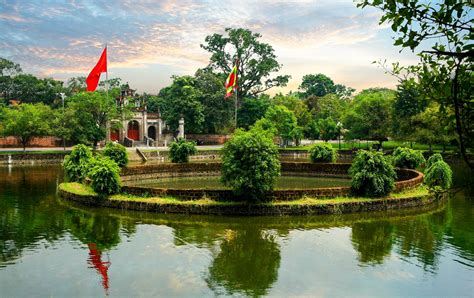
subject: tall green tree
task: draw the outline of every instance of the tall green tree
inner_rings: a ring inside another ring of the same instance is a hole
[[[202,94],[197,87],[197,83],[195,78],[190,76],[173,76],[173,82],[171,85],[160,90],[160,109],[163,118],[172,131],[176,131],[178,128],[180,118],[183,117],[185,121],[185,128],[188,133],[198,133],[202,132],[203,126],[205,119],[204,112],[204,108],[200,100]]]
[[[40,103],[41,104],[22,104],[16,107],[8,108],[3,108],[3,125],[2,134],[6,136],[13,136],[18,137],[25,151],[32,138],[36,137],[47,136],[51,131],[50,123],[53,119],[53,114],[50,107]]]
[[[281,69],[282,65],[277,62],[273,47],[266,43],[260,42],[261,34],[251,32],[250,30],[241,28],[225,28],[225,35],[216,33],[205,37],[205,43],[200,46],[211,54],[209,67],[218,72],[228,75],[238,58],[238,94],[243,98],[251,96],[253,97],[273,87],[286,86],[290,76],[286,75],[281,75],[273,77],[272,74],[277,72]]]
[[[307,97],[312,95],[320,97],[330,93],[334,93],[336,90],[336,88],[333,80],[324,74],[319,73],[317,74],[309,74],[303,76],[301,85],[299,87],[300,92],[302,93],[303,97]]]
[[[106,135],[106,125],[109,120],[118,119],[123,120],[123,117],[128,117],[128,113],[119,109],[116,104],[115,99],[110,96],[106,96],[104,93],[96,91],[97,92],[81,92],[67,98],[67,105],[68,109],[72,109],[77,126],[74,127],[72,134],[71,139],[77,143],[90,144],[97,146],[97,143],[105,139]],[[121,125],[122,121],[118,121],[116,122],[112,122],[113,125]]]
[[[377,90],[365,90],[356,96],[354,98],[344,119],[344,126],[349,130],[346,135],[350,139],[367,139],[380,141],[380,146],[385,139],[390,135],[392,108],[395,95],[394,91],[383,89],[379,89]]]
[[[278,105],[282,105],[286,107],[295,114],[299,126],[304,127],[308,125],[312,118],[311,114],[308,109],[306,104],[294,94],[285,95],[277,94],[272,100],[273,104]]]
[[[296,117],[292,111],[282,105],[278,105],[274,106],[271,106],[267,111],[264,118],[271,122],[276,129],[277,135],[281,137],[285,143],[290,140],[294,140],[301,135],[301,128],[297,126],[297,121]]]
[[[267,110],[271,104],[269,96],[262,93],[258,98],[244,98],[242,104],[238,110],[238,127],[241,127],[247,129],[251,126],[258,120],[265,116]]]
[[[224,99],[223,94],[226,92],[222,82],[225,80],[225,76],[214,73],[211,69],[205,68],[207,69],[200,69],[195,73],[196,87],[200,94],[198,98],[203,107],[203,112],[205,120],[203,123],[202,133],[224,133],[229,132],[234,125],[233,121],[235,108],[234,105],[234,101],[230,99]]]
[[[19,74],[12,78],[11,85],[11,91],[9,95],[11,99],[19,99],[23,102],[28,103],[43,103],[52,106],[60,105],[61,99],[60,93],[64,92],[63,82],[48,78],[40,79],[30,74]]]
[[[424,93],[432,100],[438,101],[442,107],[450,107],[454,112],[454,117],[460,149],[465,161],[474,170],[474,164],[468,159],[466,148],[474,148],[474,135],[472,105],[472,83],[473,79],[472,72],[474,56],[473,32],[472,25],[474,21],[473,15],[473,5],[471,1],[457,0],[440,0],[428,2],[415,0],[395,1],[363,0],[357,5],[363,8],[369,6],[377,8],[383,12],[380,23],[388,22],[396,35],[394,45],[415,50],[421,45],[431,45],[431,50],[422,50],[420,64],[416,67],[401,68],[415,74],[424,88]],[[400,67],[395,73],[400,73]]]
[[[4,58],[0,58],[0,97],[1,95],[6,102],[10,97],[9,95],[12,90],[12,78],[16,75],[22,72],[20,65],[9,60]]]

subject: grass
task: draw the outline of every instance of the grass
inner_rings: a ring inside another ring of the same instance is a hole
[[[417,188],[398,193],[394,193],[382,198],[354,197],[317,198],[305,197],[299,200],[287,201],[276,201],[264,203],[260,205],[273,206],[286,206],[309,205],[327,205],[351,203],[369,202],[375,200],[405,199],[413,197],[425,196],[429,194],[427,187],[421,186]],[[109,200],[149,203],[154,204],[172,205],[219,206],[234,206],[245,205],[245,202],[236,202],[216,201],[208,198],[204,198],[197,200],[182,200],[172,197],[149,197],[126,194],[118,194],[109,196]],[[70,183],[63,183],[58,187],[63,190],[77,195],[98,197],[99,195],[90,188],[92,187],[75,182]]]

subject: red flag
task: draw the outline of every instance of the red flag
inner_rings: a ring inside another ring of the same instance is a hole
[[[96,89],[102,72],[107,72],[107,47],[105,47],[98,62],[97,63],[90,73],[86,80],[87,86],[87,91],[95,91]]]

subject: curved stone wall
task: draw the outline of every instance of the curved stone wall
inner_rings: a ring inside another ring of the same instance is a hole
[[[220,175],[221,163],[187,163],[185,164],[164,164],[144,165],[122,169],[121,176],[124,185],[121,189],[127,193],[139,195],[147,194],[155,196],[170,196],[186,200],[196,200],[205,197],[219,201],[224,201],[235,200],[235,196],[231,190],[225,189],[177,189],[145,187],[134,186],[129,182],[146,179],[153,179],[169,177],[210,176]],[[282,163],[282,175],[297,176],[328,177],[348,178],[347,174],[350,164],[340,163],[304,163],[292,162],[290,163]],[[285,190],[275,190],[268,194],[268,199],[286,201],[299,199],[306,196],[311,197],[328,197],[349,196],[351,191],[350,187],[331,187],[327,188],[312,188]],[[420,185],[423,181],[423,174],[417,171],[408,169],[397,169],[397,174],[399,179],[395,184],[395,192],[399,192],[405,190],[414,188]]]

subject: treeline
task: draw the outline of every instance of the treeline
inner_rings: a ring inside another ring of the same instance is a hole
[[[292,141],[297,143],[304,138],[328,140],[343,137],[347,140],[355,139],[376,140],[381,143],[389,138],[429,144],[459,144],[463,155],[473,147],[472,76],[471,60],[466,63],[454,64],[447,58],[436,60],[436,56],[422,56],[421,64],[405,68],[395,64],[386,71],[400,79],[396,90],[381,88],[365,89],[354,96],[354,89],[335,82],[326,75],[318,73],[305,75],[296,91],[271,97],[265,93],[273,87],[284,87],[291,77],[287,75],[276,75],[282,67],[278,62],[272,46],[260,40],[261,35],[242,28],[235,29],[227,28],[224,34],[214,34],[207,36],[201,47],[210,53],[209,64],[191,76],[174,76],[171,84],[163,89],[156,95],[142,94],[133,100],[147,103],[149,112],[160,112],[172,132],[177,129],[179,117],[184,116],[186,133],[230,133],[234,131],[234,96],[224,100],[224,81],[238,59],[238,117],[237,127],[248,129],[255,124],[272,130],[287,144]],[[122,86],[121,80],[117,78],[108,81],[111,88],[108,98],[104,94],[103,87],[106,82],[101,82],[102,90],[92,93],[83,92],[86,86],[84,77],[70,79],[65,86],[60,82],[50,79],[41,79],[22,73],[19,65],[5,59],[0,59],[1,75],[0,90],[5,106],[10,99],[18,99],[25,103],[43,104],[36,114],[29,109],[35,109],[24,104],[16,108],[3,108],[0,117],[0,129],[4,135],[14,135],[27,139],[25,132],[36,128],[26,129],[18,113],[24,113],[25,123],[30,124],[27,120],[38,113],[38,123],[46,121],[51,133],[78,143],[96,143],[105,138],[107,121],[111,119],[128,119],[131,115],[129,107],[116,107],[115,100]],[[48,129],[37,128],[29,136],[43,135]],[[65,111],[62,110],[61,92],[65,95]]]

